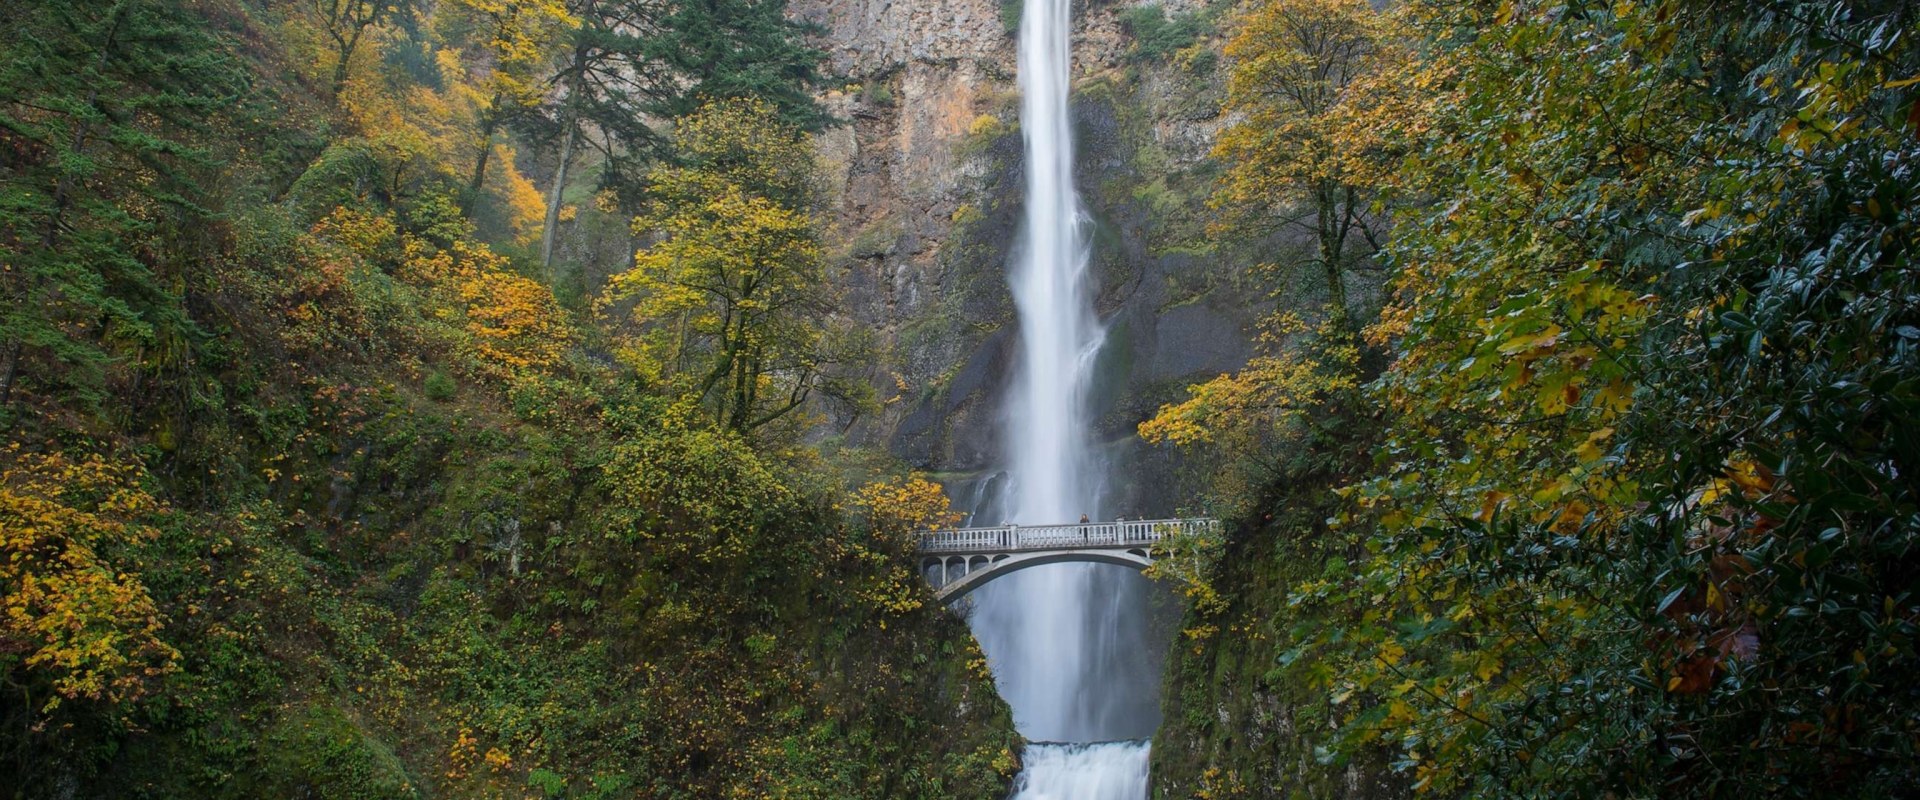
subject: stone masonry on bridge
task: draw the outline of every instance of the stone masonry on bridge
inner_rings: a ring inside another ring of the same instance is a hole
[[[1194,518],[1051,525],[1021,525],[930,531],[919,534],[917,550],[923,574],[934,585],[938,601],[951,602],[999,576],[1030,567],[1051,563],[1074,562],[1109,563],[1141,570],[1152,563],[1152,546],[1163,538],[1180,533],[1218,530],[1218,520]]]

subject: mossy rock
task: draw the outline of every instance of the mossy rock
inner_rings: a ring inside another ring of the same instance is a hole
[[[338,706],[315,703],[285,714],[263,737],[264,764],[257,784],[242,793],[262,797],[301,797],[322,800],[406,800],[422,797],[395,752],[386,744],[372,737]]]

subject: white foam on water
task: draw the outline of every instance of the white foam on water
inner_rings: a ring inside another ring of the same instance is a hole
[[[1085,744],[1034,744],[1024,750],[1025,770],[1016,786],[1012,800],[1136,800],[1147,796],[1148,764],[1151,745],[1143,740]]]

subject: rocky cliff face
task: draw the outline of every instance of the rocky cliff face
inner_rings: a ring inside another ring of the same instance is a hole
[[[878,332],[889,353],[872,376],[886,403],[881,414],[841,422],[854,442],[882,445],[916,467],[941,473],[961,496],[996,470],[998,418],[1017,324],[1005,280],[1006,264],[1018,237],[1022,183],[1015,45],[1019,0],[796,0],[793,12],[824,27],[831,69],[849,83],[827,99],[833,113],[852,122],[824,134],[821,147],[832,185],[833,245],[845,269],[851,312]],[[1106,514],[1172,514],[1180,503],[1170,457],[1140,448],[1133,427],[1186,384],[1241,365],[1249,353],[1249,325],[1265,304],[1264,296],[1232,281],[1246,266],[1206,245],[1196,218],[1210,167],[1204,158],[1218,129],[1220,81],[1207,31],[1213,11],[1200,0],[1171,0],[1163,5],[1097,2],[1076,7],[1075,92],[1079,184],[1093,218],[1098,310],[1109,331],[1097,401],[1115,475]],[[1137,36],[1157,20],[1181,23],[1173,36]]]

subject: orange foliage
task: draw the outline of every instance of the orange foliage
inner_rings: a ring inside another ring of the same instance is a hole
[[[474,346],[484,361],[513,370],[550,368],[558,364],[573,336],[564,315],[549,288],[538,282],[501,269],[505,259],[481,249],[482,258],[466,258],[456,276],[455,289],[466,306],[467,318],[465,329],[474,338]],[[474,249],[458,243],[456,251],[470,251]]]
[[[512,272],[510,261],[482,244],[462,241],[442,250],[419,238],[404,237],[400,277],[410,283],[445,297],[457,306],[446,311],[461,320],[461,328],[468,338],[467,346],[479,361],[481,372],[507,379],[524,370],[553,368],[576,337],[564,311],[547,286]]]
[[[174,669],[179,653],[158,637],[164,621],[136,571],[110,561],[115,551],[157,535],[157,531],[137,521],[163,510],[160,503],[137,486],[138,469],[91,455],[75,461],[62,454],[24,454],[15,443],[0,456],[0,554],[0,664],[13,682],[50,684],[52,692],[37,711],[47,713],[67,700],[89,699],[121,704],[146,694],[151,680]]]

